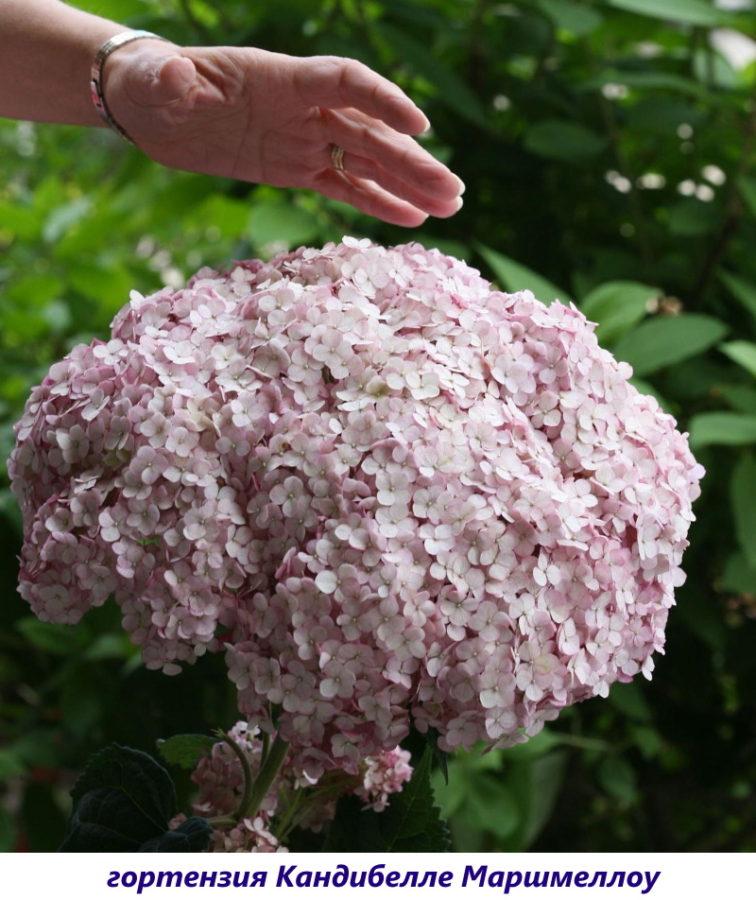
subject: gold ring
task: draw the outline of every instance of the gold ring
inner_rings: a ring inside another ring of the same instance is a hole
[[[331,148],[331,159],[333,167],[336,171],[344,172],[345,168],[343,163],[344,149],[340,146],[332,143]]]

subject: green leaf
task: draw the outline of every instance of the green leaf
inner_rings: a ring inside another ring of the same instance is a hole
[[[567,755],[561,751],[556,751],[537,758],[513,776],[513,787],[520,800],[522,812],[522,821],[511,849],[528,849],[538,836],[549,820],[564,783]]]
[[[611,343],[644,318],[649,311],[649,304],[662,293],[659,289],[640,283],[628,281],[612,281],[600,285],[592,290],[582,301],[580,305],[581,309],[588,319],[598,323],[596,334],[600,341],[605,344]]]
[[[305,244],[318,234],[319,226],[316,218],[309,212],[291,203],[287,204],[275,202],[259,202],[252,206],[249,220],[248,235],[256,247],[260,248],[273,243],[280,243],[290,248]]]
[[[571,0],[538,0],[538,6],[554,23],[558,28],[579,36],[589,34],[601,25],[603,17],[593,8]]]
[[[741,176],[738,180],[737,184],[741,195],[752,215],[756,217],[756,178],[745,176]]]
[[[174,787],[169,775],[154,759],[143,752],[113,744],[91,757],[71,792],[73,807],[72,814],[61,850],[71,852],[116,850],[137,850],[141,844],[167,830],[168,822],[175,809],[176,800]]]
[[[634,373],[641,377],[701,353],[719,341],[727,332],[727,326],[718,320],[708,316],[690,313],[677,316],[657,317],[640,324],[637,328],[623,336],[614,348],[615,356],[633,365]]]
[[[719,277],[720,279],[730,291],[737,300],[756,318],[756,286],[743,279],[724,270],[719,270]]]
[[[601,762],[598,771],[598,779],[604,790],[618,801],[622,807],[627,808],[638,800],[638,793],[636,777],[633,769],[626,760],[616,755],[610,755]]]
[[[715,388],[715,394],[723,397],[730,407],[741,412],[752,413],[756,413],[756,388],[743,385],[722,385]]]
[[[394,54],[414,71],[428,80],[436,88],[438,100],[446,105],[461,117],[488,131],[491,127],[491,118],[479,98],[454,70],[443,63],[433,51],[401,30],[382,22],[376,29]]]
[[[545,158],[575,163],[580,163],[590,159],[600,153],[605,147],[607,143],[606,139],[582,125],[568,120],[547,119],[533,125],[525,133],[524,146],[532,152]]]
[[[751,374],[756,376],[756,343],[745,341],[733,341],[721,345],[719,349],[735,362],[742,366]]]
[[[616,683],[612,686],[609,696],[610,703],[622,712],[626,716],[641,721],[649,721],[651,717],[651,710],[641,687],[637,682],[626,683]]]
[[[608,0],[609,6],[646,16],[688,24],[705,26],[722,24],[727,18],[722,13],[704,0]]]
[[[465,800],[465,816],[478,827],[490,832],[502,840],[510,837],[520,823],[520,811],[517,799],[510,785],[503,781],[499,772],[493,775],[484,775],[469,783],[467,789]]]
[[[515,292],[528,289],[542,302],[548,304],[557,298],[566,304],[571,301],[570,296],[551,282],[524,266],[498,252],[483,245],[477,244],[476,248],[493,272],[495,277],[506,291]]]
[[[728,445],[735,446],[756,443],[756,415],[728,412],[710,412],[696,415],[689,421],[690,444],[694,446],[717,445]]]
[[[730,484],[730,495],[735,525],[735,531],[740,545],[750,566],[756,568],[756,458],[749,453],[740,458],[733,471]]]
[[[158,742],[157,748],[162,757],[169,763],[185,769],[193,769],[196,765],[200,758],[209,754],[217,740],[213,737],[200,734],[179,734]]]
[[[433,750],[426,746],[410,781],[400,793],[394,794],[388,808],[380,814],[364,809],[355,797],[342,798],[339,802],[335,818],[326,837],[322,850],[332,852],[444,852],[450,849],[448,829],[435,804],[430,779]]]
[[[731,554],[728,558],[718,586],[722,589],[742,594],[756,594],[756,566],[750,566],[745,554],[739,551]]]
[[[58,624],[40,621],[32,616],[22,618],[16,625],[17,629],[31,645],[47,653],[63,656],[71,655],[83,651],[88,641],[87,631],[82,627],[74,628],[69,625]]]

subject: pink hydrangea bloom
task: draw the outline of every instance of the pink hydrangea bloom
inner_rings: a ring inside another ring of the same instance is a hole
[[[298,767],[315,779],[331,767],[356,773],[364,757],[395,748],[413,723],[438,732],[441,749],[522,742],[571,703],[607,694],[611,683],[651,674],[673,598],[702,471],[670,416],[628,382],[632,369],[598,346],[592,324],[573,306],[542,304],[528,291],[504,295],[464,263],[414,243],[390,249],[347,237],[342,243],[237,264],[226,274],[202,268],[185,289],[131,297],[106,341],[77,347],[31,392],[9,467],[25,523],[19,590],[42,619],[71,623],[113,594],[148,666],[173,673],[205,652],[223,651],[247,721],[270,728],[269,708],[279,706],[278,728],[294,749]]]

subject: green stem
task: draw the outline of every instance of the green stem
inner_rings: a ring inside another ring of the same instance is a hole
[[[276,835],[282,843],[295,824],[295,815],[301,804],[303,797],[303,789],[295,791],[291,800],[289,807],[276,828]]]
[[[284,761],[288,751],[288,743],[277,735],[267,754],[264,762],[260,769],[252,787],[247,801],[243,809],[240,804],[240,818],[254,818],[278,773]]]
[[[260,767],[264,766],[269,751],[270,743],[270,736],[267,732],[263,732],[261,741],[262,745],[260,763]]]
[[[234,740],[224,732],[220,731],[215,734],[230,747],[240,762],[242,769],[244,781],[242,796],[232,817],[232,824],[235,824],[245,816],[245,811],[250,804],[253,787],[253,779],[248,759],[246,755]],[[225,819],[230,817],[219,817]]]

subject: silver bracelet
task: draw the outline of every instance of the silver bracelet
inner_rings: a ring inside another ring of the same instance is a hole
[[[92,101],[97,111],[105,123],[127,141],[133,144],[134,142],[120,125],[116,122],[107,105],[104,94],[102,81],[105,62],[116,49],[139,39],[147,38],[169,42],[168,39],[143,30],[128,30],[117,34],[109,39],[99,49],[91,66],[90,89]]]

